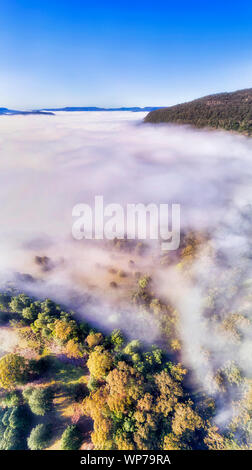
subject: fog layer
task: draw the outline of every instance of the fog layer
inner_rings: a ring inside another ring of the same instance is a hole
[[[58,113],[54,116],[0,116],[0,211],[1,223],[0,246],[0,268],[2,281],[15,272],[27,273],[44,281],[43,287],[27,286],[62,301],[71,301],[72,288],[86,296],[95,294],[98,303],[92,301],[83,311],[90,319],[106,327],[122,326],[130,334],[154,341],[158,338],[158,328],[151,317],[138,317],[124,298],[117,294],[111,299],[107,293],[108,281],[102,267],[114,265],[127,269],[128,257],[122,254],[114,258],[106,247],[95,242],[88,246],[72,238],[72,207],[78,203],[93,204],[95,195],[104,195],[104,203],[177,203],[181,204],[181,228],[205,231],[210,238],[211,249],[219,256],[212,259],[206,246],[191,268],[193,282],[171,266],[156,272],[158,293],[172,300],[180,315],[179,327],[182,344],[182,358],[193,370],[198,383],[213,394],[217,393],[207,381],[227,360],[236,361],[247,378],[251,373],[250,281],[251,271],[249,254],[251,246],[252,139],[230,133],[191,129],[186,127],[141,124],[146,113],[114,112],[90,112]],[[217,286],[220,290],[217,300],[216,312],[221,323],[230,312],[245,314],[248,323],[245,329],[241,330],[242,340],[235,345],[224,337],[221,329],[206,321],[205,314],[206,296]],[[44,272],[34,262],[34,256],[49,256],[54,268]],[[153,272],[152,257],[137,260],[140,271]],[[219,420],[226,419],[225,406],[221,406]],[[205,361],[204,350],[211,352]],[[229,292],[232,287],[236,290],[235,296]],[[93,289],[99,284],[99,292]]]

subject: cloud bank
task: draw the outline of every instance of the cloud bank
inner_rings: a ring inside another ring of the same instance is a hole
[[[0,247],[0,272],[3,280],[14,272],[26,273],[42,280],[39,285],[29,285],[29,289],[55,298],[60,301],[77,303],[79,310],[92,320],[108,328],[119,326],[127,330],[130,336],[139,335],[154,342],[158,336],[158,328],[151,317],[138,317],[116,291],[111,298],[107,292],[108,283],[107,268],[115,265],[127,270],[129,257],[123,254],[112,255],[105,246],[74,241],[71,235],[73,205],[82,202],[92,205],[95,195],[103,195],[105,203],[180,203],[182,229],[204,230],[209,236],[214,259],[204,249],[192,266],[193,280],[188,280],[171,267],[156,271],[159,294],[172,300],[180,315],[180,334],[183,346],[183,359],[194,371],[196,381],[205,389],[218,396],[219,392],[211,389],[209,380],[224,363],[235,361],[247,378],[252,374],[250,307],[252,279],[250,262],[252,225],[251,203],[252,195],[252,139],[224,132],[196,130],[185,127],[141,124],[146,113],[115,112],[111,113],[95,112],[58,113],[54,116],[0,116],[0,214],[1,220]],[[223,334],[221,326],[231,312],[244,315],[249,323],[237,327],[242,340],[234,343]],[[206,300],[210,291],[216,289],[216,283],[220,292],[214,294],[216,323],[206,315]],[[52,260],[53,269],[42,269],[34,260],[35,256],[46,256]],[[153,271],[152,257],[137,260],[139,270]],[[88,309],[72,297],[75,290],[88,301]],[[221,406],[220,421],[231,413]],[[94,294],[96,301],[90,300]]]

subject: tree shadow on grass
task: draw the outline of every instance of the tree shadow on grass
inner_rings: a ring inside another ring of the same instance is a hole
[[[51,377],[54,381],[59,382],[67,383],[77,381],[86,373],[85,367],[77,367],[74,365],[65,363],[60,360],[54,356],[47,356],[48,365],[47,368],[47,376]]]

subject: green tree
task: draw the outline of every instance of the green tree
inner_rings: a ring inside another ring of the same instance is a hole
[[[9,409],[6,411],[5,412],[2,418],[2,423],[6,428],[9,424],[9,418],[11,414],[12,410],[10,409]]]
[[[22,316],[23,318],[32,322],[37,318],[39,311],[39,305],[35,302],[36,303],[32,303],[28,306],[24,308],[23,308],[22,312]]]
[[[122,333],[119,329],[116,329],[112,331],[111,336],[111,342],[113,346],[115,351],[119,351],[123,345],[125,341],[124,337]]]
[[[19,429],[15,429],[10,427],[7,427],[4,433],[2,443],[1,443],[3,450],[20,450],[25,449],[25,443],[22,434]]]
[[[11,311],[16,313],[22,313],[23,309],[30,306],[31,302],[32,302],[30,298],[24,294],[19,294],[19,295],[12,297],[12,298],[9,304]]]
[[[21,397],[17,391],[13,391],[6,393],[4,396],[1,400],[1,402],[2,406],[10,408],[17,406],[20,404]]]
[[[33,428],[27,441],[29,450],[41,450],[46,448],[49,444],[52,433],[51,426],[49,425],[44,424],[40,424]]]
[[[22,430],[23,433],[29,428],[30,424],[30,415],[26,407],[24,406],[17,406],[13,408],[12,409],[9,418],[9,426],[14,429],[18,429]]]
[[[124,353],[128,355],[132,355],[138,352],[141,348],[141,342],[138,340],[133,340],[127,344],[123,351]]]
[[[30,427],[30,416],[25,406],[19,406],[18,407],[10,408],[6,411],[2,417],[2,421],[0,424],[0,450],[17,450],[26,449],[26,443],[25,439]]]
[[[39,387],[41,388],[37,388],[33,389],[29,395],[24,394],[25,397],[28,398],[28,403],[32,412],[37,415],[43,416],[52,409],[52,403],[53,395],[52,390],[48,387],[49,388],[45,388]]]
[[[82,441],[83,440],[82,435],[79,429],[76,425],[69,425],[65,430],[62,436],[61,443],[61,449],[64,450],[77,450],[80,448]]]

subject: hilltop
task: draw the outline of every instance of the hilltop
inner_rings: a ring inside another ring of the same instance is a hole
[[[169,107],[151,111],[145,118],[145,122],[152,123],[167,123],[188,124],[198,128],[209,127],[237,131],[248,135],[252,135],[252,88],[228,93],[223,93],[210,95],[188,102]]]

